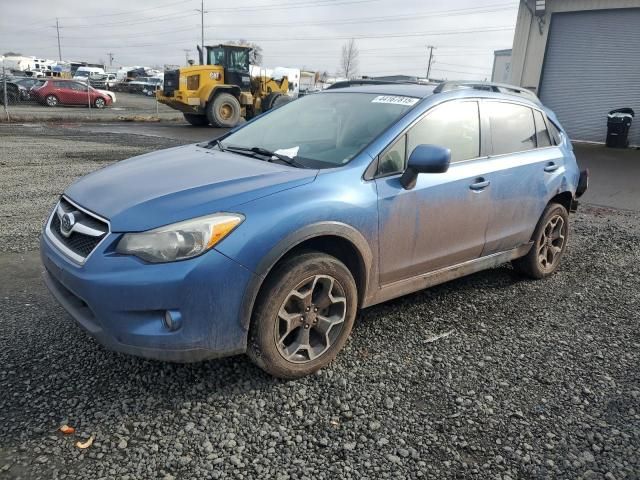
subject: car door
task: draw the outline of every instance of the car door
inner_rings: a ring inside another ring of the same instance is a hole
[[[563,155],[559,147],[554,145],[547,128],[544,114],[540,111],[518,103],[491,100],[481,102],[482,115],[486,116],[490,131],[491,154],[489,160],[494,171],[493,185],[491,191],[491,209],[487,231],[486,243],[483,255],[509,250],[528,242],[543,211],[564,169]]]
[[[71,82],[63,81],[50,81],[49,83],[51,86],[51,92],[57,97],[60,104],[69,104],[70,101],[69,90],[65,85]]]
[[[79,82],[69,82],[70,92],[70,96],[72,104],[79,105],[87,105],[89,101],[87,90],[87,86]]]
[[[384,285],[449,266],[478,258],[484,247],[489,207],[489,198],[485,159],[481,157],[480,119],[477,100],[455,100],[437,106],[430,110],[379,157],[376,182],[378,194],[379,228],[380,284]],[[406,166],[406,159],[419,144],[435,144],[451,149],[451,164],[447,172],[438,174],[419,174],[414,188],[406,191],[400,183],[400,175]]]

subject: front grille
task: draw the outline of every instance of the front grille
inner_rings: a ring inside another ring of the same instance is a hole
[[[107,234],[109,230],[108,224],[102,220],[77,207],[66,200],[62,197],[51,218],[49,229],[50,233],[60,246],[75,255],[77,260],[84,261]],[[62,222],[64,214],[72,214],[75,222],[68,236],[63,233]]]
[[[174,95],[174,91],[179,89],[179,80],[180,70],[171,70],[165,72],[163,82],[163,92],[164,96],[168,97],[172,97]]]

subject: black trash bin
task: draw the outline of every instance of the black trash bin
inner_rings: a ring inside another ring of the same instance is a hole
[[[629,144],[628,136],[632,121],[634,117],[634,111],[630,108],[620,108],[608,112],[606,146],[614,148],[627,148]]]

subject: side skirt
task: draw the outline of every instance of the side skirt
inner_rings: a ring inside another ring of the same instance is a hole
[[[526,255],[532,246],[532,241],[511,250],[496,253],[424,274],[413,277],[382,286],[365,306],[370,306],[380,303],[427,288],[503,264]]]

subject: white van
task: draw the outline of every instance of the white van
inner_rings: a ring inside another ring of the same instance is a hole
[[[104,75],[105,73],[104,68],[82,66],[77,69],[74,75],[73,80],[83,82],[87,82],[89,78],[98,75]]]

